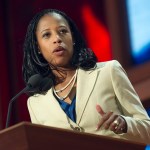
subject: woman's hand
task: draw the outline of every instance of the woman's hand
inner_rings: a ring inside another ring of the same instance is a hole
[[[126,133],[127,131],[127,124],[124,118],[119,115],[115,114],[112,112],[104,112],[100,106],[101,105],[96,105],[96,109],[97,111],[102,117],[97,126],[97,130],[99,130],[101,126],[105,127],[103,128],[107,130],[108,129],[112,131],[117,134]]]

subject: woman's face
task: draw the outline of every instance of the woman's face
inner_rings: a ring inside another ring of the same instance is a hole
[[[50,13],[52,14],[47,14],[42,17],[39,22],[37,26],[36,34],[39,50],[48,63],[58,67],[70,68],[70,61],[72,57],[73,53],[73,41],[71,32],[68,24],[66,20],[60,15],[55,13]]]

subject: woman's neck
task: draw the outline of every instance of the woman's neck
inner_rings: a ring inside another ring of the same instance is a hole
[[[70,69],[66,68],[68,69],[64,68],[57,68],[59,69],[55,70],[52,71],[56,78],[56,85],[59,84],[65,83],[64,84],[70,80],[73,76],[75,74],[76,70],[75,68]]]

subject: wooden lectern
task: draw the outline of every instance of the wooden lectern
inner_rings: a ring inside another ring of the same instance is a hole
[[[32,124],[28,122],[22,122],[20,123],[15,125],[1,131],[0,132],[0,150],[110,150],[108,149],[115,150],[144,150],[146,145],[144,144],[137,143],[131,142],[124,140],[102,136],[85,133],[83,133],[72,131],[61,129],[50,127],[39,125]]]

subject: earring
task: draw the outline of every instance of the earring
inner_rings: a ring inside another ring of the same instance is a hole
[[[40,56],[41,53],[39,45],[38,48],[38,53]]]
[[[73,44],[74,47],[75,43],[75,41]]]

